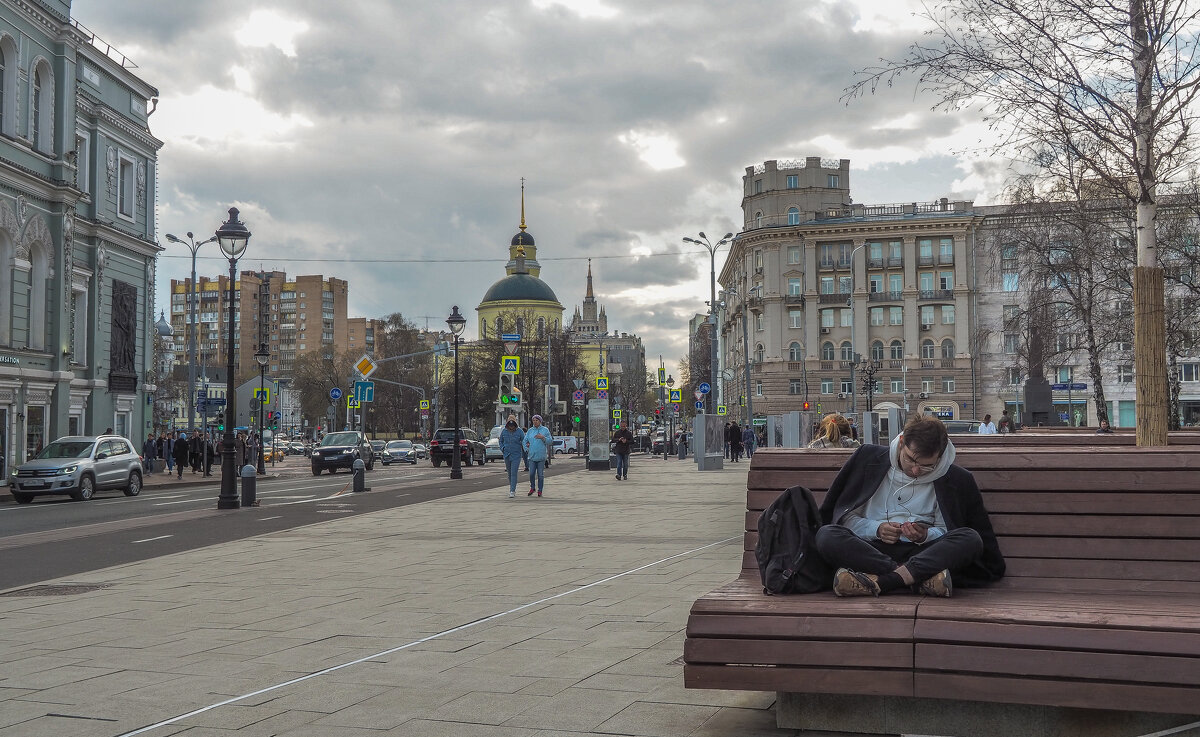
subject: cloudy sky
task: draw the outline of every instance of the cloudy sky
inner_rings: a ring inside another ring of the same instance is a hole
[[[520,178],[526,178],[526,218],[547,280],[570,315],[583,298],[587,259],[592,256],[597,296],[609,314],[609,327],[643,336],[649,361],[663,355],[671,369],[686,351],[686,322],[708,299],[708,253],[680,241],[701,231],[716,236],[741,229],[741,178],[745,167],[765,160],[820,156],[851,159],[851,193],[856,202],[883,203],[969,197],[985,203],[998,191],[996,168],[968,153],[982,133],[970,119],[932,111],[908,83],[845,106],[840,99],[854,72],[884,57],[898,57],[923,29],[912,0],[361,0],[343,3],[324,0],[75,0],[73,17],[135,61],[141,76],[161,91],[150,129],[165,142],[159,158],[158,236],[167,249],[158,269],[160,305],[172,278],[185,278],[191,265],[187,250],[165,242],[165,233],[211,235],[232,203],[254,233],[241,268],[282,269],[291,275],[321,273],[349,280],[351,316],[381,316],[398,311],[422,326],[441,329],[453,303],[470,316],[486,288],[503,275],[508,243],[519,223]],[[224,263],[214,245],[201,249],[200,273],[216,275]]]

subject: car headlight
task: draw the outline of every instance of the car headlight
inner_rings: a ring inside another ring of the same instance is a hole
[[[62,468],[57,470],[56,475],[68,475],[73,473],[77,471],[79,467],[78,464],[74,464]]]

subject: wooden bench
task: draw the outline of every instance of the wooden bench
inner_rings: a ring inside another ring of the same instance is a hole
[[[1039,429],[1032,429],[1018,433],[1010,434],[980,435],[976,433],[957,433],[950,436],[956,447],[1003,444],[1007,446],[1136,446],[1136,436],[1131,432],[1116,432],[1109,434],[1084,433],[1077,430],[1073,432],[1050,432]],[[1169,446],[1193,446],[1200,445],[1200,432],[1190,431],[1178,431],[1169,433]]]
[[[687,687],[779,691],[777,718],[781,727],[887,733],[998,735],[1019,734],[1137,735],[1195,720],[1200,707],[1200,448],[1047,447],[1009,444],[960,448],[955,462],[975,473],[1008,565],[1007,577],[989,588],[956,590],[953,599],[939,599],[903,594],[872,598],[837,598],[831,593],[783,597],[764,596],[754,555],[759,513],[786,487],[803,483],[821,498],[850,452],[764,449],[755,454],[749,474],[742,572],[738,579],[693,603],[685,646],[685,683]]]

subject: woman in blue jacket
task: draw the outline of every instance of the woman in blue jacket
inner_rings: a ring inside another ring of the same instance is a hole
[[[499,445],[502,452],[510,487],[509,498],[515,497],[515,491],[518,481],[518,476],[522,463],[524,448],[524,441],[525,435],[519,427],[515,417],[510,416],[507,421],[499,436]]]
[[[541,415],[534,415],[532,419],[533,424],[525,434],[524,445],[527,454],[531,487],[527,495],[531,496],[536,492],[538,497],[542,496],[544,484],[544,470],[552,447],[553,439],[549,429],[541,424]]]

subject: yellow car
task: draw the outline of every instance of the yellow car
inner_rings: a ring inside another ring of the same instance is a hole
[[[277,461],[282,461],[285,457],[285,453],[282,448],[274,447],[265,447],[263,450],[263,458],[264,462],[270,463],[273,458]]]

